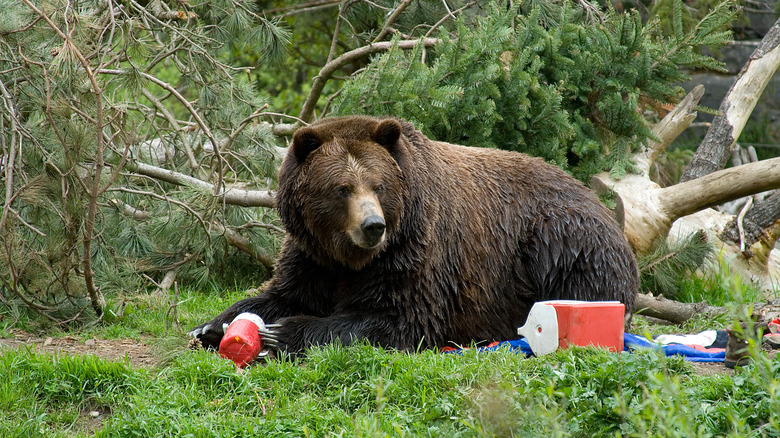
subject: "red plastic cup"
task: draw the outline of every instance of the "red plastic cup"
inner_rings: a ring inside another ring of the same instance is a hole
[[[220,343],[219,350],[220,355],[224,358],[232,360],[238,367],[244,368],[256,358],[262,349],[262,339],[259,334],[258,330],[265,327],[263,320],[257,314],[247,313],[242,313],[235,318],[226,331]]]

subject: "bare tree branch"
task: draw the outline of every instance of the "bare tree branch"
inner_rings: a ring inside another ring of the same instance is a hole
[[[780,188],[780,157],[722,170],[711,173],[702,177],[662,189],[659,195],[664,209],[676,218],[741,197],[769,190]]]
[[[402,12],[412,3],[412,0],[403,0],[398,6],[390,15],[387,20],[379,34],[375,37],[372,43],[376,43],[384,39],[391,30],[393,25]],[[445,4],[446,7],[446,1]]]
[[[656,297],[639,293],[635,297],[635,313],[646,316],[662,319],[677,324],[683,323],[695,315],[715,316],[726,312],[726,308],[711,306],[705,301],[697,303],[683,303],[673,300],[669,300],[662,297]]]
[[[649,172],[652,165],[658,157],[683,131],[689,127],[697,115],[696,107],[703,96],[705,89],[703,85],[698,85],[685,96],[682,101],[659,122],[653,129],[653,134],[662,140],[659,142],[652,140],[649,141],[647,150],[639,154],[635,157],[636,161],[636,166],[639,173],[646,176]]]
[[[14,196],[13,193],[14,170],[16,165],[16,149],[17,133],[16,110],[13,103],[13,99],[3,83],[0,80],[0,90],[2,93],[4,107],[10,121],[11,127],[10,126],[11,138],[7,145],[5,141],[6,136],[0,136],[0,141],[2,141],[2,150],[4,157],[2,161],[3,168],[5,175],[5,195],[2,215],[0,218],[0,233],[5,233],[6,229],[5,225],[9,209]],[[3,128],[5,117],[0,120],[0,128]],[[21,149],[22,139],[20,135],[19,140]]]
[[[111,199],[110,201],[112,205],[114,205],[121,214],[132,219],[140,221],[146,220],[152,217],[148,212],[136,208],[118,199]]]
[[[177,269],[172,269],[167,271],[164,277],[160,283],[154,283],[157,285],[157,289],[151,295],[158,298],[166,296],[169,290],[173,285],[175,281],[177,274]]]
[[[214,186],[208,182],[174,171],[134,161],[128,161],[125,167],[132,172],[177,185],[186,186],[190,186],[200,190],[214,192]],[[263,191],[238,189],[225,187],[221,192],[217,192],[214,196],[221,202],[231,205],[235,205],[247,207],[260,207],[275,208],[275,196],[274,192],[269,190]]]

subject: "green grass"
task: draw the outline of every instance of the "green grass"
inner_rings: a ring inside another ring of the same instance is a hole
[[[714,261],[707,261],[713,265],[707,268],[704,273],[691,276],[683,280],[682,285],[676,296],[679,301],[692,303],[706,300],[710,305],[719,306],[724,306],[731,303],[740,304],[761,301],[765,294],[760,288],[742,279],[740,275],[731,272],[727,261],[723,259],[723,254],[719,254]],[[777,297],[776,291],[773,297],[766,297],[771,298]]]
[[[49,356],[26,349],[4,352],[0,357],[0,437],[54,436],[143,437],[372,436],[569,436],[580,437],[603,436],[780,436],[780,359],[770,359],[753,345],[753,361],[735,375],[701,376],[682,358],[666,358],[652,351],[618,355],[595,349],[571,348],[540,358],[526,358],[507,350],[485,353],[443,354],[432,350],[411,354],[387,351],[362,344],[346,347],[335,345],[312,350],[304,361],[279,360],[238,372],[231,362],[211,353],[185,350],[185,331],[244,295],[242,291],[208,295],[182,290],[174,317],[169,302],[136,296],[106,322],[80,329],[79,336],[105,338],[142,338],[167,357],[157,368],[143,369],[91,357]],[[753,290],[724,271],[687,281],[692,302],[705,299],[733,307],[752,299]],[[693,332],[728,325],[731,321],[725,316],[715,320],[695,318],[682,327],[665,327],[637,322],[635,333]],[[9,327],[39,328],[46,326],[29,314],[1,309],[0,334],[9,332]],[[119,310],[121,300],[114,298],[110,308]],[[102,415],[96,421],[88,414],[94,410]]]
[[[432,351],[410,354],[391,352],[363,345],[348,347],[330,346],[313,350],[304,362],[277,361],[239,373],[230,362],[205,352],[185,352],[166,368],[154,370],[138,369],[89,357],[51,357],[24,350],[6,353],[0,357],[0,436],[8,437],[80,435],[79,421],[89,409],[110,413],[95,437],[168,436],[542,436],[772,436],[780,433],[780,360],[759,356],[736,376],[695,376],[690,364],[681,359],[661,357],[655,353],[613,354],[596,349],[574,348],[540,358],[525,358],[507,350],[488,353],[443,354]]]

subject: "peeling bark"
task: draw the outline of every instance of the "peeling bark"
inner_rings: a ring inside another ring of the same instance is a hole
[[[776,191],[769,197],[761,201],[756,201],[743,218],[742,224],[744,231],[744,246],[750,247],[765,235],[768,230],[780,222],[780,191]],[[738,227],[737,218],[736,217],[726,225],[726,227],[719,237],[725,241],[729,241],[738,244],[740,243],[740,235]]]

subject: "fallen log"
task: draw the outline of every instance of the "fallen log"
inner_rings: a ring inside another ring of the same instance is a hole
[[[656,297],[649,294],[642,294],[637,294],[634,306],[636,314],[647,316],[667,321],[676,324],[680,324],[699,314],[710,317],[726,313],[726,308],[715,306],[710,306],[705,300],[698,303],[683,303],[676,301],[667,299],[660,296]]]

